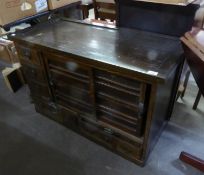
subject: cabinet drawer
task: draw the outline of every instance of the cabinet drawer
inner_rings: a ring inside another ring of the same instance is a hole
[[[139,159],[141,159],[142,153],[142,145],[134,146],[128,143],[121,140],[117,140],[116,150],[121,154],[134,160]]]
[[[31,49],[31,48],[20,45],[16,45],[17,50],[18,54],[19,57],[21,61],[25,61],[31,64],[41,65],[39,64],[41,64],[40,61],[40,57],[38,51],[34,50],[36,49]]]
[[[113,112],[109,109],[104,108],[101,108],[97,109],[97,114],[99,121],[101,121],[113,127],[117,128],[130,134],[140,137],[142,134],[142,124],[141,120],[138,120],[138,122],[134,122],[129,120],[125,120],[124,118],[117,114]]]
[[[66,108],[65,108],[61,106],[61,114],[63,118],[63,125],[67,126],[67,127],[72,129],[75,130],[78,128],[78,120],[79,114],[76,112],[70,109]]]
[[[82,132],[82,134],[98,142],[111,149],[113,148],[113,144],[112,139],[113,141],[113,137],[112,133],[108,133],[113,131],[109,131],[108,128],[104,128],[96,125],[92,123],[87,121],[84,119],[80,119],[79,122],[80,132]]]
[[[56,121],[61,123],[63,122],[63,118],[61,114],[60,108],[54,103],[50,101],[41,100],[34,98],[36,111]]]
[[[27,64],[22,64],[22,69],[27,82],[31,81],[29,80],[35,81],[45,83],[46,81],[45,77],[41,68],[37,66],[31,65],[28,66]]]
[[[111,149],[124,155],[129,156],[134,159],[136,159],[140,158],[142,151],[142,144],[135,141],[133,141],[129,139],[124,136],[113,131],[112,129],[103,127],[95,124],[91,122],[84,120],[86,119],[80,119],[79,122],[80,131],[86,136],[92,139],[93,140],[98,142]]]
[[[31,93],[31,97],[32,96],[36,97],[35,96],[39,98],[50,99],[50,95],[48,86],[44,84],[42,84],[35,82],[31,81],[28,81],[29,88]]]

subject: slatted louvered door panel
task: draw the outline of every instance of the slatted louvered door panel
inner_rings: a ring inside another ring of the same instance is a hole
[[[128,133],[137,136],[142,136],[142,131],[144,115],[144,107],[145,95],[146,85],[143,83],[136,80],[125,77],[112,73],[104,71],[98,70],[94,70],[95,80],[96,98],[97,114],[98,120],[120,129]]]

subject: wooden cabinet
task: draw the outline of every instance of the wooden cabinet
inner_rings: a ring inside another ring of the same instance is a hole
[[[182,63],[180,44],[175,38],[132,30],[121,29],[117,30],[100,28],[100,30],[91,26],[72,22],[58,22],[60,23],[49,28],[49,24],[37,27],[37,30],[32,30],[22,37],[20,33],[19,35],[12,37],[15,42],[23,68],[24,74],[28,83],[35,105],[37,111],[88,138],[93,141],[126,158],[140,165],[144,165],[145,161],[166,123],[171,113],[173,106],[177,84]],[[148,50],[153,53],[152,48],[158,56],[154,63],[148,56]],[[136,40],[124,39],[124,33],[138,37]],[[32,36],[37,36],[37,31],[42,33],[41,38],[32,39]],[[164,46],[156,47],[164,41],[172,47]],[[77,37],[74,35],[80,35],[81,31],[86,32],[84,33]],[[62,30],[66,26],[69,30]],[[104,36],[108,42],[104,43]],[[72,36],[68,31],[73,31]],[[94,49],[98,50],[93,55]],[[52,34],[56,33],[55,39]],[[91,34],[93,38],[88,38]],[[97,37],[97,41],[92,39]],[[171,57],[169,53],[173,53]],[[66,46],[64,50],[61,49]]]

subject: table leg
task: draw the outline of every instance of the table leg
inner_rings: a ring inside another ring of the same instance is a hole
[[[181,98],[183,98],[185,94],[187,86],[189,80],[190,74],[190,70],[188,70],[185,76],[185,79],[183,87],[184,85],[184,89],[181,95]]]
[[[202,95],[200,89],[199,91],[196,98],[195,102],[193,106],[193,109],[196,110],[200,100],[201,96]]]

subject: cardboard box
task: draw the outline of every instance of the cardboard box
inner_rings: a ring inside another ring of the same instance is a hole
[[[79,0],[48,0],[48,4],[49,10],[51,10],[59,8],[73,3],[81,1]]]
[[[4,29],[0,27],[0,38],[6,35],[7,33]]]
[[[8,40],[2,39],[0,39],[0,60],[4,61],[4,62],[12,64],[18,62],[19,62],[17,53],[13,42]]]
[[[11,92],[15,92],[21,88],[25,83],[21,70],[21,66],[18,62],[17,64],[14,64],[12,68],[8,67],[3,70],[2,69],[2,74],[6,85]]]
[[[0,25],[3,26],[10,23],[23,18],[34,15],[41,12],[48,10],[47,0],[0,0]]]

